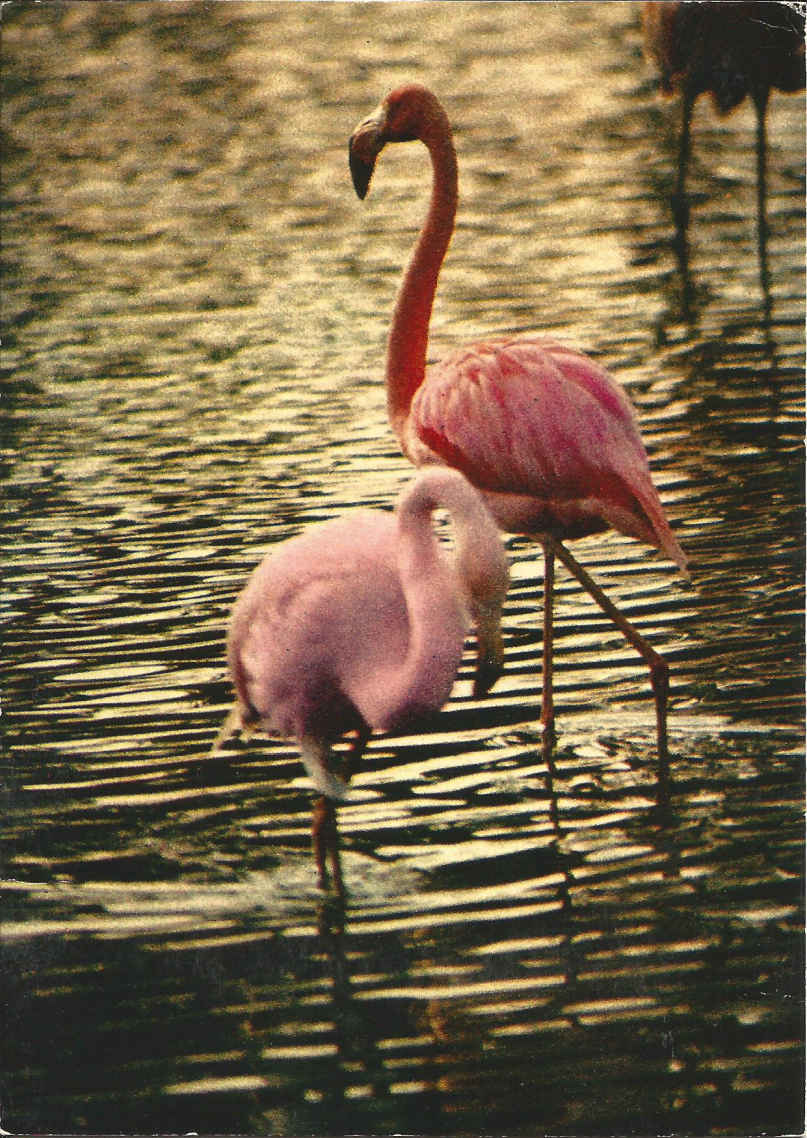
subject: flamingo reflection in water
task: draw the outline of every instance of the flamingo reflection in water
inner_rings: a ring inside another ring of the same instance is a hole
[[[631,624],[564,546],[563,541],[614,529],[658,548],[685,573],[686,559],[669,525],[651,477],[646,454],[627,395],[605,369],[584,355],[549,338],[534,336],[493,339],[463,348],[426,370],[429,322],[440,269],[454,229],[458,195],[457,159],[448,117],[435,95],[422,85],[410,84],[394,89],[352,135],[348,150],[354,186],[360,199],[366,196],[378,156],[387,144],[419,140],[427,147],[433,168],[429,210],[400,288],[388,343],[386,374],[389,419],[405,455],[417,466],[442,464],[459,469],[482,493],[502,530],[529,536],[542,543],[545,561],[542,717],[544,753],[548,762],[555,739],[552,687],[554,562],[557,556],[607,614],[648,664],[656,707],[660,800],[667,799],[669,780],[667,733],[668,665]]]
[[[459,472],[435,467],[423,473],[401,493],[395,513],[363,509],[312,527],[273,550],[258,566],[233,606],[228,633],[228,663],[238,699],[220,732],[214,750],[234,731],[258,726],[298,741],[305,768],[320,795],[314,806],[313,842],[320,887],[327,886],[329,860],[337,895],[344,897],[334,804],[346,797],[350,778],[373,730],[392,732],[419,726],[447,702],[460,664],[467,630],[475,625],[478,647],[474,695],[484,695],[502,669],[501,610],[509,583],[509,566],[498,529],[481,496]],[[442,507],[448,510],[453,525],[456,553],[450,558],[433,530],[432,513]],[[331,744],[350,733],[354,739],[340,772],[334,771]]]

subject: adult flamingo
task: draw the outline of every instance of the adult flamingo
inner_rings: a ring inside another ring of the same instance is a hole
[[[313,840],[320,887],[327,884],[326,854],[330,857],[336,891],[343,897],[334,801],[345,798],[348,780],[373,730],[394,731],[417,724],[446,703],[460,663],[466,631],[474,623],[479,644],[474,694],[484,695],[500,673],[502,664],[501,608],[509,583],[508,562],[497,527],[480,494],[457,471],[435,468],[425,471],[401,493],[395,513],[363,509],[316,526],[282,544],[259,564],[233,607],[228,632],[228,662],[238,698],[213,749],[235,730],[259,726],[298,740],[305,769],[321,795],[314,807]],[[439,506],[448,509],[453,523],[456,551],[453,560],[445,555],[432,529],[431,514]],[[331,769],[331,743],[352,732],[356,735],[340,776]]]
[[[765,239],[764,202],[765,198],[766,132],[766,110],[772,88],[792,93],[805,87],[805,16],[794,4],[775,2],[735,2],[731,0],[703,0],[699,2],[663,1],[642,4],[642,19],[646,51],[660,69],[662,91],[667,95],[682,91],[682,118],[675,206],[678,221],[686,218],[684,191],[690,151],[691,120],[695,102],[701,93],[710,93],[715,110],[722,115],[736,108],[749,94],[755,106],[757,182],[761,247]]]
[[[365,198],[378,156],[387,143],[421,140],[430,153],[433,174],[430,207],[399,291],[389,339],[386,370],[389,418],[404,453],[417,467],[437,463],[457,467],[482,492],[502,530],[531,536],[542,543],[545,558],[542,721],[545,756],[549,760],[555,736],[552,688],[552,655],[554,564],[556,555],[593,597],[648,664],[656,706],[660,795],[666,798],[668,783],[667,712],[668,665],[618,610],[561,542],[612,528],[657,547],[685,571],[686,560],[668,524],[649,471],[647,458],[627,396],[603,368],[582,354],[547,338],[531,337],[492,340],[461,349],[427,370],[425,366],[429,321],[439,273],[454,227],[457,202],[457,161],[448,116],[431,90],[409,83],[392,91],[369,117],[362,121],[350,139],[348,156],[357,196]]]

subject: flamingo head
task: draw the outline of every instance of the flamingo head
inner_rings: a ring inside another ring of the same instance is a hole
[[[492,518],[487,516],[490,527],[486,542],[482,543],[479,522],[474,528],[474,533],[469,540],[458,531],[458,566],[467,594],[473,623],[476,629],[477,658],[473,684],[474,697],[479,697],[487,693],[504,670],[504,651],[501,627],[502,611],[510,583],[510,572],[506,554]]]
[[[501,628],[502,608],[509,581],[509,574],[505,563],[500,569],[502,574],[500,582],[488,581],[484,589],[484,595],[476,590],[472,593],[471,604],[477,639],[477,657],[473,683],[473,695],[478,698],[486,694],[504,671],[504,649]]]
[[[500,625],[501,613],[495,614],[490,613],[485,626],[478,620],[477,627],[478,644],[476,666],[473,679],[473,696],[479,699],[487,693],[504,671],[504,651]]]
[[[388,140],[386,133],[386,107],[383,101],[373,113],[361,122],[351,136],[349,143],[349,164],[354,188],[358,197],[363,200],[367,193],[378,156]]]
[[[439,110],[439,105],[431,92],[417,84],[407,84],[390,92],[373,112],[358,125],[349,140],[349,163],[355,191],[361,200],[366,196],[378,156],[387,143],[414,141],[423,137],[424,123],[435,105]]]

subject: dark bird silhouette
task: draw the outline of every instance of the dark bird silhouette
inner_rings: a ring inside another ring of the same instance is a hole
[[[645,50],[661,72],[661,89],[666,94],[682,93],[682,124],[676,195],[678,208],[683,208],[686,169],[690,159],[692,110],[696,98],[708,93],[719,116],[729,113],[749,95],[757,112],[757,183],[759,199],[764,201],[767,141],[765,126],[766,111],[771,90],[800,91],[805,87],[805,11],[787,3],[741,2],[730,0],[708,0],[704,2],[682,2],[654,2],[641,5]]]
[[[805,88],[805,17],[803,7],[779,2],[733,2],[729,0],[688,1],[680,2],[647,2],[641,7],[646,53],[660,69],[662,91],[666,94],[682,93],[682,120],[676,189],[673,204],[676,222],[684,229],[687,217],[685,184],[691,146],[691,122],[694,103],[701,94],[708,93],[718,114],[725,115],[751,96],[756,112],[757,189],[760,250],[762,254],[767,232],[765,220],[766,172],[766,112],[771,90],[794,92]]]

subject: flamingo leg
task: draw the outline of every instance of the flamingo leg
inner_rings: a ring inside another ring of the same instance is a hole
[[[655,699],[658,755],[658,795],[660,803],[666,802],[669,796],[670,779],[667,734],[667,704],[669,688],[669,667],[663,658],[626,618],[564,546],[558,542],[553,545],[560,560],[597,603],[648,665],[651,685]]]
[[[345,894],[339,849],[339,840],[335,800],[322,795],[315,799],[312,820],[312,843],[317,871],[318,885],[321,890],[327,889],[329,880],[327,862],[329,861],[334,889],[339,899],[344,902]],[[365,749],[372,730],[365,724],[358,731],[343,762],[342,773],[345,783],[349,781]]]
[[[756,114],[756,147],[758,255],[764,289],[767,285],[767,254],[768,232],[766,198],[767,200],[767,158],[766,113],[769,91],[765,88],[753,91],[753,98]]]
[[[323,795],[318,797],[314,803],[312,823],[312,836],[319,888],[323,890],[328,889],[329,877],[326,861],[330,861],[331,873],[335,891],[340,898],[344,897],[344,892],[338,844],[338,831],[336,817],[336,810],[333,800]]]
[[[542,704],[543,754],[545,761],[549,762],[556,739],[554,720],[553,679],[553,631],[554,581],[554,558],[556,543],[549,539],[543,541],[545,570],[544,575],[543,644],[542,675]]]
[[[686,193],[686,178],[689,164],[691,148],[691,122],[696,98],[688,86],[684,91],[682,101],[681,131],[680,136],[676,185],[672,201],[673,218],[680,241],[684,239],[688,225],[689,208]]]

